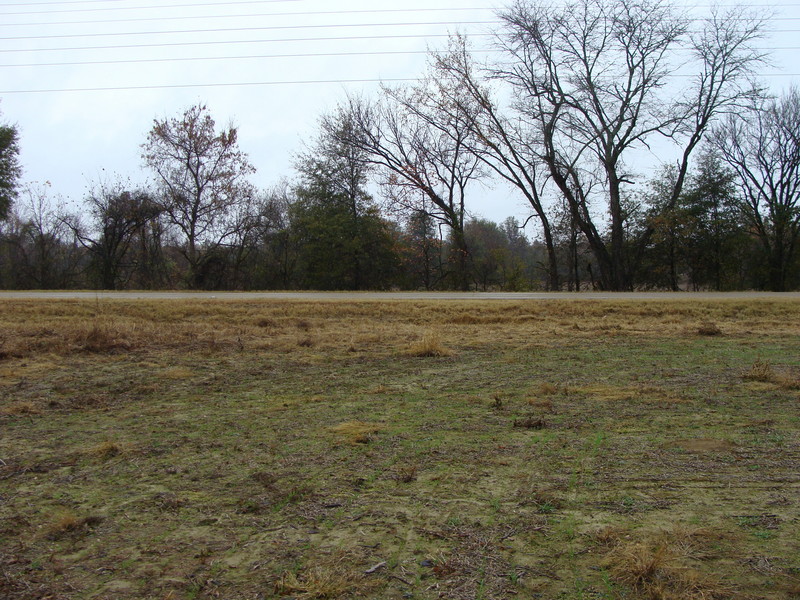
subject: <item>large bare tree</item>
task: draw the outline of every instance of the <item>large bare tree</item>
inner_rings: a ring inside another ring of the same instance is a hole
[[[634,171],[657,137],[670,141],[677,156],[676,177],[666,209],[679,198],[693,152],[715,119],[740,108],[760,92],[752,83],[752,75],[764,58],[752,45],[762,35],[763,19],[748,16],[744,11],[715,12],[698,26],[667,1],[573,0],[559,6],[545,1],[519,0],[500,14],[505,26],[499,37],[503,59],[489,67],[477,68],[463,40],[456,38],[449,51],[438,55],[437,67],[455,78],[449,106],[471,115],[477,145],[474,150],[492,170],[524,193],[541,224],[550,259],[551,288],[559,284],[551,232],[551,210],[560,203],[553,201],[551,189],[563,199],[592,251],[600,271],[598,284],[607,290],[632,288],[637,263],[653,232],[646,228],[633,240],[627,231],[629,188],[637,179]],[[492,89],[492,81],[511,84],[507,107],[497,100],[503,93]],[[680,68],[690,77],[683,89],[672,77]]]
[[[501,179],[519,192],[527,200],[540,227],[547,254],[546,269],[549,289],[559,290],[561,281],[547,199],[545,195],[546,173],[538,152],[538,122],[525,118],[524,114],[498,99],[502,94],[493,84],[490,69],[479,67],[469,50],[467,40],[462,36],[453,36],[446,51],[433,53],[433,69],[438,92],[436,98],[438,110],[450,119],[458,119],[466,125],[464,139],[465,149],[480,162],[487,172]]]
[[[774,291],[785,291],[789,269],[795,259],[800,235],[800,90],[792,88],[780,98],[756,102],[750,110],[739,115],[731,115],[712,131],[711,143],[737,174],[742,195],[740,209],[750,228],[762,245],[768,267],[768,287]]]
[[[592,250],[600,271],[600,283],[605,289],[623,290],[633,286],[638,251],[653,233],[647,229],[636,241],[626,237],[626,188],[635,182],[635,162],[658,136],[672,141],[678,150],[677,173],[670,202],[679,198],[692,153],[715,118],[747,104],[758,92],[751,83],[751,76],[764,57],[751,45],[762,33],[762,20],[739,11],[723,14],[715,12],[701,27],[692,29],[690,20],[668,2],[660,0],[629,2],[618,0],[575,0],[564,5],[520,0],[501,15],[506,27],[502,45],[508,59],[495,73],[513,85],[518,113],[538,125],[537,154],[547,167],[548,175],[566,202]],[[695,74],[683,91],[671,78],[688,57]]]

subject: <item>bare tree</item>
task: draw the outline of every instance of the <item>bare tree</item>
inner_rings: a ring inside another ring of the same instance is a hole
[[[546,173],[538,151],[539,142],[538,123],[525,118],[525,113],[501,104],[492,85],[492,72],[478,67],[469,51],[466,38],[454,36],[446,51],[433,54],[433,67],[437,84],[439,110],[451,118],[458,118],[466,124],[469,135],[464,136],[467,150],[490,172],[520,192],[530,205],[540,226],[547,254],[546,270],[549,289],[556,290],[560,288],[560,277],[547,199],[545,195]]]
[[[186,243],[182,251],[189,267],[190,286],[202,286],[202,261],[235,233],[241,223],[240,219],[229,218],[253,191],[246,178],[255,171],[244,152],[239,149],[237,128],[230,125],[217,133],[214,120],[205,105],[196,105],[186,110],[181,117],[155,121],[142,148],[142,156],[145,163],[155,173],[157,185],[161,192],[163,208],[170,221],[182,234]]]
[[[63,289],[75,285],[81,262],[80,246],[71,228],[66,225],[63,208],[63,201],[59,198],[52,198],[49,193],[49,183],[43,184],[32,183],[26,186],[22,191],[22,201],[12,209],[12,220],[17,222],[15,228],[18,234],[14,240],[18,262],[15,267],[18,271],[17,278],[18,286],[42,289]]]
[[[161,207],[145,190],[129,189],[121,181],[111,184],[101,183],[91,190],[85,201],[87,211],[92,221],[86,226],[78,214],[65,217],[64,222],[72,231],[78,241],[93,257],[99,284],[104,289],[117,289],[125,286],[132,275],[136,266],[136,255],[133,246],[141,229],[161,214]]]
[[[767,259],[769,288],[774,291],[785,291],[789,269],[795,259],[800,231],[800,90],[792,88],[779,99],[770,99],[755,103],[750,110],[742,115],[731,115],[712,131],[711,143],[737,174],[743,199],[739,207],[751,230],[760,241]]]
[[[536,125],[536,156],[547,168],[548,176],[566,202],[595,257],[602,287],[615,290],[632,288],[638,252],[653,233],[646,229],[638,240],[626,237],[626,188],[635,182],[632,154],[645,151],[656,136],[672,140],[679,150],[678,173],[671,196],[673,204],[680,195],[692,153],[715,118],[738,108],[758,93],[749,82],[754,68],[764,59],[750,44],[762,34],[762,20],[739,11],[725,14],[714,13],[700,30],[692,34],[689,20],[666,1],[576,0],[561,6],[520,0],[501,15],[506,27],[502,42],[508,61],[496,69],[494,74],[513,85],[516,109],[523,119]],[[693,57],[698,73],[688,91],[678,96],[668,81],[687,52]],[[597,211],[608,216],[608,225],[598,222]]]
[[[384,88],[384,97],[378,102],[371,103],[353,97],[323,124],[330,132],[338,131],[341,141],[364,152],[364,159],[377,168],[390,211],[407,216],[416,213],[425,215],[450,228],[454,248],[456,268],[456,285],[463,290],[468,288],[467,264],[468,250],[464,232],[467,186],[482,177],[479,160],[469,149],[467,138],[472,133],[468,123],[459,112],[448,114],[442,110],[435,78],[427,78],[416,86],[405,88]]]

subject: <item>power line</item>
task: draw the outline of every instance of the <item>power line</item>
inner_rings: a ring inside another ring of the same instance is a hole
[[[237,40],[214,40],[183,42],[168,42],[145,44],[129,44],[94,46],[86,46],[39,48],[0,49],[0,53],[29,52],[52,52],[123,49],[193,46],[228,45],[233,44],[252,44],[298,42],[374,40],[389,39],[419,39],[442,38],[451,37],[448,33],[432,33],[430,34],[408,34],[361,36],[315,37]],[[767,47],[763,50],[796,50],[796,47]],[[470,38],[492,37],[490,33],[471,33]],[[774,33],[799,33],[798,29],[772,31]],[[88,61],[84,63],[63,63],[66,64],[104,64],[104,61]],[[26,65],[4,65],[8,66],[28,66]],[[133,60],[127,62],[139,62]]]
[[[189,46],[265,43],[300,42],[323,41],[342,41],[361,40],[438,38],[449,37],[449,34],[427,34],[423,35],[415,34],[382,35],[370,36],[351,36],[329,37],[303,38],[262,39],[248,40],[227,40],[184,42],[168,42],[152,44],[138,44],[95,46],[44,48],[0,49],[0,53],[19,52],[55,52],[68,51],[122,49]],[[472,37],[485,37],[490,34],[473,34]]]
[[[428,54],[427,50],[403,50],[399,51],[333,52],[279,54],[199,57],[175,57],[144,59],[131,59],[65,62],[0,65],[0,68],[22,67],[26,68],[37,67],[76,66],[143,63],[178,62],[233,60],[266,59],[325,57],[400,55]],[[488,53],[500,52],[499,50],[482,50],[473,52]]]
[[[195,3],[178,5],[156,5],[132,7],[113,7],[78,9],[66,9],[58,11],[52,10],[9,13],[5,14],[46,14],[54,12],[90,12],[122,10],[145,10],[180,7],[213,6],[247,5],[280,2],[299,1],[302,0],[241,0],[243,1]],[[25,6],[25,7],[38,6],[84,4],[118,2],[123,0],[63,0],[59,1],[42,2],[36,3],[24,2],[8,3],[1,7]],[[763,8],[799,7],[800,3],[794,2],[780,3],[776,2],[765,6]],[[691,4],[691,8],[720,8],[719,2],[705,5]],[[418,10],[427,10],[423,8]]]
[[[482,25],[499,24],[495,19],[491,21],[457,21],[423,22],[375,23],[335,24],[297,25],[282,25],[250,27],[203,29],[155,31],[137,32],[109,32],[81,34],[61,34],[33,36],[3,37],[0,41],[8,41],[79,38],[113,37],[126,36],[195,34],[262,31],[310,29],[345,28],[378,27],[432,26],[447,25]]]
[[[387,9],[353,10],[313,11],[299,12],[258,13],[242,14],[212,15],[196,15],[141,17],[118,19],[110,19],[75,21],[14,23],[0,23],[0,27],[19,26],[50,26],[101,24],[125,23],[180,20],[181,21],[203,19],[251,18],[266,17],[284,17],[342,15],[402,13],[481,11],[492,11],[496,9],[489,7],[455,7],[451,8]]]
[[[171,89],[206,88],[235,87],[277,86],[288,85],[312,85],[335,84],[342,85],[346,84],[418,82],[422,79],[418,77],[409,77],[407,78],[374,78],[352,79],[312,80],[256,81],[246,82],[228,82],[181,84],[148,85],[134,86],[113,86],[78,88],[29,89],[23,90],[0,90],[0,94],[8,95],[13,94],[65,93],[84,92],[125,91]],[[799,73],[775,73],[762,75],[762,77],[800,77]],[[695,75],[689,75],[673,74],[672,78],[691,78]]]
[[[21,3],[8,3],[2,6],[36,6],[55,5],[78,4],[119,2],[124,0],[62,0],[60,1],[43,2],[33,3],[29,2]]]
[[[47,67],[78,66],[156,63],[237,60],[280,59],[303,58],[336,57],[371,56],[400,55],[412,55],[429,54],[430,50],[397,50],[395,51],[365,51],[343,52],[326,52],[266,54],[223,56],[168,57],[164,58],[134,59],[95,60],[91,61],[73,61],[41,63],[0,64],[0,69],[7,68],[24,68]],[[800,51],[800,46],[795,47],[784,47],[756,48],[756,50],[791,51]],[[476,54],[497,54],[503,51],[498,49],[473,49],[472,52]]]
[[[192,3],[186,4],[156,5],[133,7],[113,7],[97,8],[75,9],[62,9],[39,11],[25,11],[4,13],[8,16],[54,14],[67,13],[92,12],[132,10],[159,10],[169,8],[192,8],[210,6],[248,5],[257,4],[293,2],[300,2],[303,0],[238,0],[236,1],[224,2]],[[30,4],[14,4],[21,5],[30,6]]]
[[[13,23],[0,23],[0,27],[52,26],[105,24],[147,22],[182,21],[206,19],[247,19],[263,17],[308,17],[336,15],[375,14],[402,13],[473,11],[492,11],[496,9],[489,7],[454,7],[448,8],[391,9],[355,10],[321,11],[235,14],[218,15],[194,15],[143,17],[116,19],[109,19],[74,21]],[[800,17],[787,17],[776,15],[769,18],[770,22],[799,21]],[[47,37],[70,37],[68,36],[26,36],[24,39],[37,39]],[[705,20],[699,17],[688,20],[700,22]],[[103,35],[133,35],[119,33]],[[7,39],[22,39],[24,38],[3,38]]]
[[[426,8],[346,10],[256,13],[201,15],[182,15],[146,17],[139,17],[116,19],[100,19],[73,21],[45,22],[40,21],[23,23],[0,23],[0,27],[49,26],[107,24],[180,20],[179,21],[210,19],[216,20],[223,19],[245,19],[263,17],[290,17],[340,15],[402,13],[483,11],[496,11],[495,7],[465,7],[435,8],[429,7]],[[800,20],[800,17],[786,17],[775,15],[769,20],[774,21],[789,21]],[[701,21],[701,17],[690,20]]]
[[[39,89],[35,90],[0,90],[0,94],[19,94],[85,92],[112,91],[126,91],[160,89],[195,88],[234,87],[269,86],[284,85],[334,84],[379,83],[389,83],[419,81],[418,77],[412,78],[356,79],[322,80],[312,80],[245,82],[215,83],[185,84],[174,84],[135,86],[100,87],[86,88]]]

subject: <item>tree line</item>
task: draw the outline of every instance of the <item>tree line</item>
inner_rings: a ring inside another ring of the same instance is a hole
[[[466,290],[795,289],[800,283],[797,243],[800,230],[800,92],[793,88],[778,97],[769,95],[756,77],[768,58],[756,46],[765,34],[764,16],[714,10],[706,19],[694,20],[664,1],[573,0],[561,5],[519,0],[500,12],[499,59],[480,63],[464,37],[454,35],[445,49],[430,53],[428,69],[413,86],[384,86],[376,97],[348,96],[320,120],[318,135],[296,159],[296,178],[267,190],[256,190],[248,180],[256,169],[239,147],[236,127],[218,127],[206,105],[195,105],[176,117],[155,121],[140,150],[152,183],[143,190],[120,181],[98,183],[85,199],[83,212],[71,215],[49,201],[47,187],[21,186],[16,128],[0,127],[0,287],[51,287],[239,289],[456,289]],[[499,224],[471,216],[470,207],[481,186],[501,183],[528,203],[530,214],[525,224],[511,217]],[[535,240],[522,233],[527,222],[535,224]]]

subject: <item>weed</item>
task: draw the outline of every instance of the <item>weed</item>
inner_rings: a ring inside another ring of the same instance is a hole
[[[781,374],[777,374],[774,378],[775,383],[783,390],[800,390],[800,378],[793,376]]]
[[[72,512],[65,510],[54,515],[50,522],[44,527],[43,534],[47,539],[54,540],[58,540],[68,536],[78,536],[83,535],[103,521],[102,517],[95,516],[83,517],[79,517]]]
[[[418,469],[418,465],[405,465],[397,468],[395,477],[399,481],[403,483],[410,483],[416,480]]]
[[[563,508],[564,505],[562,499],[552,491],[547,490],[536,489],[527,493],[521,490],[519,496],[521,501],[531,504],[535,506],[539,514],[551,514]]]
[[[126,350],[130,349],[130,344],[121,338],[120,331],[115,331],[110,324],[95,321],[90,328],[82,331],[79,330],[76,341],[82,349],[89,352],[98,353],[113,352],[121,349]]]
[[[286,570],[275,583],[275,593],[284,596],[290,595],[298,600],[310,600],[339,598],[352,593],[358,588],[361,579],[345,573],[341,569],[330,567],[314,567],[297,574]]]
[[[121,445],[113,441],[107,440],[89,449],[88,454],[89,454],[103,461],[108,460],[123,453],[124,449]]]
[[[547,396],[548,395],[556,395],[559,391],[557,386],[548,382],[542,382],[537,386],[536,392],[539,395]]]
[[[167,492],[157,493],[155,497],[155,502],[158,508],[164,511],[176,511],[182,508],[186,504],[185,500],[178,497],[175,493]]]
[[[304,337],[299,340],[298,340],[297,344],[299,347],[306,348],[310,348],[314,346],[315,342],[313,338],[309,337]]]
[[[494,394],[492,400],[491,407],[496,410],[502,410],[504,405],[503,397],[499,394]]]
[[[513,420],[513,427],[518,428],[537,430],[545,429],[548,425],[544,419],[529,414],[528,416],[518,419]]]
[[[722,335],[722,331],[716,323],[710,322],[705,322],[699,326],[697,331],[698,335],[705,336],[717,336]]]
[[[20,402],[16,402],[3,409],[0,414],[12,416],[27,416],[38,415],[42,412],[33,402],[27,401]]]
[[[261,484],[267,488],[274,488],[277,481],[277,477],[272,473],[264,471],[259,471],[251,474],[251,478]]]
[[[453,351],[445,347],[442,343],[440,334],[438,332],[430,331],[423,334],[421,339],[413,343],[408,349],[406,353],[410,356],[419,357],[443,357],[453,355]]]
[[[552,400],[548,398],[541,399],[539,398],[528,398],[526,402],[529,405],[542,411],[548,413],[554,413],[554,406]]]
[[[375,423],[370,423],[358,421],[353,421],[349,422],[345,422],[330,428],[332,432],[339,436],[340,440],[351,445],[360,444],[366,444],[372,441],[375,434],[384,429],[383,425]]]
[[[774,373],[770,364],[762,359],[757,359],[743,376],[744,379],[762,382],[768,382],[774,377]]]
[[[678,528],[670,532],[659,532],[648,537],[640,535],[635,537],[629,535],[612,546],[606,557],[604,566],[608,568],[612,580],[635,590],[644,597],[660,600],[701,600],[730,597],[731,590],[716,577],[702,572],[693,567],[692,561],[705,556],[697,551],[698,541],[701,545],[710,537],[707,531],[693,531]]]

